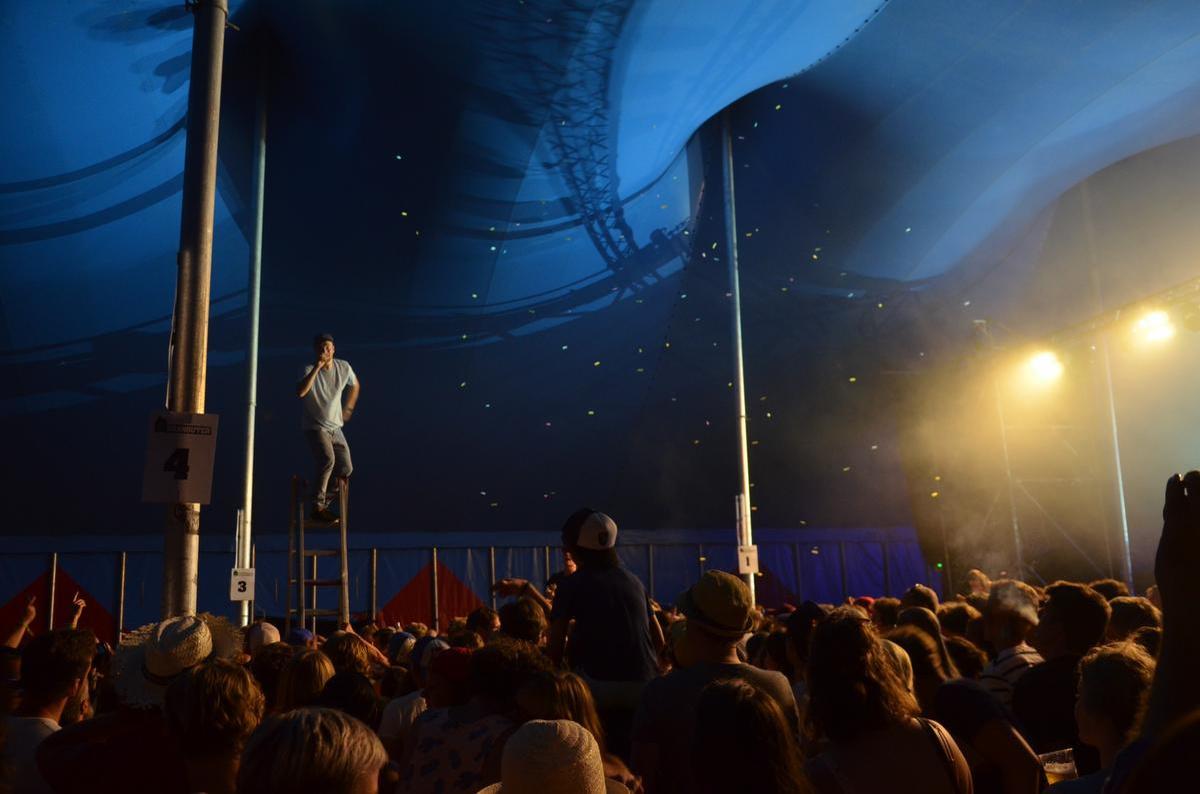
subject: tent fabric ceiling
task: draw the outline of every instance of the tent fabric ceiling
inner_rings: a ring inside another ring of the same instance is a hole
[[[780,364],[780,350],[799,360],[828,352],[793,335],[823,297],[886,285],[903,291],[1012,259],[1060,194],[1113,163],[1200,132],[1200,9],[1187,1],[1040,3],[928,0],[721,2],[714,0],[539,0],[428,4],[247,0],[231,4],[215,236],[210,405],[236,417],[241,393],[251,137],[256,90],[265,83],[269,111],[261,465],[283,470],[297,458],[292,405],[276,393],[292,376],[314,327],[334,329],[365,380],[364,404],[389,405],[360,429],[363,474],[388,467],[432,504],[367,509],[368,524],[475,528],[543,525],[579,501],[610,498],[643,526],[727,523],[729,495],[720,488],[682,509],[647,503],[691,498],[697,482],[732,481],[723,284],[719,181],[705,123],[733,104],[740,200],[747,233],[743,266],[759,352],[749,376],[763,395],[802,388],[800,376]],[[122,462],[88,479],[85,501],[110,498],[138,466],[142,439],[105,440],[111,427],[137,427],[161,400],[166,332],[173,292],[192,20],[180,2],[131,0],[86,5],[51,0],[7,5],[0,14],[0,63],[6,112],[0,124],[0,359],[0,415],[21,418],[27,444],[46,448],[23,489],[49,493],[36,473],[76,436]],[[783,527],[808,519],[905,523],[903,479],[895,456],[869,465],[894,484],[872,513],[841,518],[803,507],[827,488],[783,447],[772,457],[758,450],[779,497],[762,518]],[[157,513],[99,519],[82,506],[63,506],[56,514],[29,518],[30,528],[155,528]],[[238,480],[237,421],[225,422],[219,509],[231,510]],[[753,302],[782,282],[815,301],[777,314]],[[886,437],[890,420],[877,419],[870,430]]]

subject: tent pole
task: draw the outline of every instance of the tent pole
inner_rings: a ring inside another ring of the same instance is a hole
[[[247,351],[247,399],[244,485],[242,507],[243,520],[238,553],[238,567],[245,568],[251,567],[250,554],[252,539],[252,512],[254,473],[254,456],[259,337],[260,295],[264,214],[266,147],[266,88],[265,73],[261,68],[256,111],[254,181],[255,186],[254,207],[254,227],[248,288],[247,306],[249,318],[249,329]],[[243,600],[240,604],[240,626],[247,626],[251,621],[251,603]]]
[[[224,35],[228,14],[228,0],[195,0],[193,37],[182,197],[180,248],[177,259],[177,282],[171,334],[167,408],[171,412],[195,414],[204,413],[217,155]],[[196,503],[177,503],[168,507],[164,541],[162,611],[163,618],[195,613],[198,570],[200,505]]]
[[[753,535],[752,531],[746,409],[739,279],[734,176],[730,114],[728,107],[722,114],[722,135],[725,217],[730,289],[732,300],[732,329],[734,364],[734,383],[737,414],[737,428],[739,445],[740,497],[737,502],[738,545],[753,545]],[[752,603],[755,599],[755,574],[745,574],[746,583],[750,590]]]

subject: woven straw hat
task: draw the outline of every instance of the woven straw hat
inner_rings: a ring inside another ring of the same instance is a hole
[[[480,790],[479,794],[629,794],[629,789],[619,782],[605,778],[602,758],[597,743],[590,733],[578,723],[566,720],[534,720],[524,724],[507,740],[502,757],[502,781]]]
[[[175,677],[213,655],[214,647],[213,633],[205,620],[196,616],[183,616],[165,620],[158,624],[144,627],[126,637],[114,660],[114,685],[120,699],[125,705],[135,708],[153,708],[161,705],[166,688]]]

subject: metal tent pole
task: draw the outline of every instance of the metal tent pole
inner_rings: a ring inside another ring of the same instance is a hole
[[[725,217],[730,289],[732,300],[732,329],[734,364],[734,379],[739,449],[740,484],[740,498],[737,503],[738,545],[754,545],[751,518],[750,485],[743,355],[735,197],[734,172],[730,118],[730,112],[727,108],[722,115],[722,135]],[[753,602],[755,598],[755,582],[753,574],[746,574],[745,578]]]
[[[194,28],[187,117],[188,121],[183,178],[180,245],[177,262],[177,283],[170,344],[170,365],[167,409],[172,412],[196,414],[204,413],[208,324],[210,301],[212,247],[224,35],[228,14],[227,0],[194,0]],[[195,503],[181,503],[168,506],[164,542],[162,618],[195,613],[198,570],[200,505]]]
[[[250,553],[252,541],[252,514],[254,471],[255,422],[256,418],[261,276],[264,212],[266,147],[266,85],[264,73],[260,72],[255,132],[254,195],[254,227],[248,287],[247,307],[249,318],[249,328],[247,350],[247,403],[245,449],[245,468],[242,507],[243,518],[238,553],[238,568],[251,568]],[[243,600],[240,604],[240,626],[248,626],[252,618],[251,603]]]

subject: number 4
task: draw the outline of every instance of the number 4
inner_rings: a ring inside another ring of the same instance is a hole
[[[178,448],[168,457],[163,466],[163,471],[170,472],[174,472],[174,478],[178,480],[184,480],[188,479],[189,465],[188,463],[190,450],[187,448]]]

